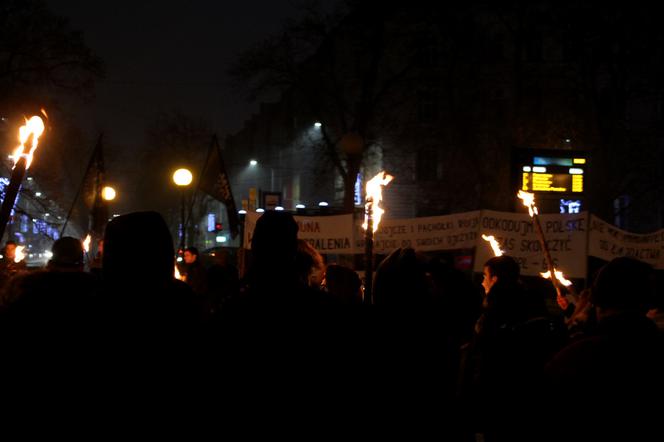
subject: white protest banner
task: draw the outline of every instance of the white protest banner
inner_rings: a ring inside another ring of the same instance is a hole
[[[621,230],[591,214],[590,220],[591,222],[589,235],[588,254],[595,257],[608,261],[621,256],[631,257],[650,264],[656,269],[664,269],[664,229],[648,234],[636,234]]]
[[[327,253],[338,254],[354,253],[353,246],[352,228],[353,224],[352,214],[345,215],[321,216],[305,217],[307,216],[293,216],[299,227],[298,238],[306,241],[320,253],[325,254]],[[260,213],[247,213],[245,217],[244,248],[251,248],[251,239],[255,228],[256,222],[261,215]]]
[[[519,262],[522,275],[537,276],[541,272],[548,271],[548,266],[538,236],[534,228],[533,222],[528,214],[520,214],[505,212],[486,211],[482,211],[476,249],[474,270],[482,273],[484,263],[490,258],[494,256],[490,244],[481,238],[482,234],[494,236],[505,254],[513,257]],[[586,233],[588,226],[588,214],[584,212],[577,214],[545,214],[539,216],[540,221],[548,247],[556,269],[562,271],[567,277],[586,278]]]
[[[480,217],[480,210],[458,214],[430,217],[403,219],[383,219],[374,237],[374,252],[380,254],[388,254],[395,249],[409,247],[419,251],[431,251],[470,248],[475,246]],[[361,227],[361,220],[357,220],[355,227],[355,237],[356,253],[363,253],[364,247],[364,231]]]

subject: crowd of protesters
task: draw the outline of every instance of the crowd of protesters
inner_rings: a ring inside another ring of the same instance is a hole
[[[40,330],[51,337],[73,330],[74,336],[94,336],[95,343],[118,343],[145,361],[156,347],[176,355],[177,346],[202,348],[205,357],[188,361],[201,364],[197,376],[209,380],[206,388],[221,387],[225,398],[233,397],[235,406],[257,416],[261,409],[288,419],[281,425],[294,425],[308,418],[324,422],[320,434],[335,425],[375,422],[374,435],[405,429],[413,440],[420,433],[445,440],[572,440],[582,434],[587,441],[628,426],[632,440],[639,440],[636,430],[657,430],[657,421],[649,421],[646,394],[661,402],[664,373],[662,289],[651,266],[629,258],[617,258],[605,265],[566,313],[551,308],[546,293],[524,286],[517,261],[508,256],[495,257],[485,263],[481,287],[448,263],[407,248],[396,249],[381,262],[375,272],[373,303],[365,303],[361,278],[353,269],[337,264],[325,264],[323,257],[305,242],[297,239],[298,227],[290,213],[269,211],[258,220],[252,240],[250,265],[242,279],[226,255],[220,254],[205,266],[197,248],[186,248],[180,271],[185,281],[176,280],[173,241],[163,218],[155,212],[141,212],[115,217],[108,225],[99,252],[86,271],[81,241],[67,236],[56,241],[47,268],[29,271],[13,261],[16,244],[7,243],[0,264],[1,292],[0,326],[4,337]],[[634,409],[639,411],[639,423],[626,418]],[[580,422],[582,430],[572,430],[571,420]]]

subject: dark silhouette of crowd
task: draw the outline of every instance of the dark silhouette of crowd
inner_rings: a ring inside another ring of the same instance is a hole
[[[249,266],[240,279],[238,270],[222,252],[204,262],[197,248],[187,248],[179,270],[184,280],[177,280],[172,237],[162,217],[154,212],[136,212],[109,221],[95,265],[86,269],[81,240],[64,236],[53,243],[51,259],[45,269],[29,270],[14,261],[15,244],[8,243],[0,263],[2,282],[0,324],[6,356],[19,335],[29,341],[29,351],[57,358],[85,355],[87,365],[96,360],[94,379],[100,381],[103,370],[112,367],[112,378],[139,384],[154,399],[163,398],[163,380],[168,373],[168,389],[194,391],[249,413],[254,420],[277,419],[287,428],[299,426],[301,421],[317,422],[322,435],[328,426],[371,429],[375,435],[409,434],[411,438],[436,438],[446,440],[573,440],[579,435],[590,441],[608,428],[631,429],[632,440],[640,440],[641,430],[657,430],[656,420],[650,420],[646,394],[661,402],[664,371],[661,324],[662,288],[651,266],[630,258],[617,258],[603,266],[590,287],[582,291],[567,316],[546,304],[548,294],[524,284],[517,261],[506,255],[485,262],[482,288],[444,259],[427,256],[410,248],[394,249],[375,269],[373,304],[367,304],[360,275],[347,266],[329,263],[307,243],[298,239],[298,227],[291,214],[269,210],[258,220],[252,237]],[[580,421],[584,431],[573,431],[562,415]],[[126,386],[105,390],[106,394],[132,394]],[[634,409],[641,413],[638,419],[628,417]],[[64,346],[76,348],[72,354],[61,351]],[[69,379],[84,375],[70,370]]]

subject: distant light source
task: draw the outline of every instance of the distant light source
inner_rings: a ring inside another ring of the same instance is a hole
[[[242,209],[238,211],[238,214],[244,215],[248,212],[246,210]]]
[[[318,128],[322,127],[322,123],[317,121],[314,124],[315,127]]]
[[[534,166],[532,170],[536,173],[546,173],[547,170],[546,167],[538,166]]]
[[[227,237],[225,236],[217,236],[216,238],[216,242],[219,243],[225,243],[227,241]]]
[[[179,256],[176,258],[177,263],[178,262],[182,262],[183,260],[183,258]]]
[[[526,172],[531,172],[531,170],[532,170],[530,166],[523,166],[523,171]]]
[[[257,208],[256,211],[258,213],[262,213],[266,211],[262,208]]]
[[[296,209],[304,209],[305,207],[305,205],[303,204],[298,204],[294,207],[296,207]]]
[[[579,168],[570,168],[569,171],[570,174],[582,174],[584,173],[583,169]]]
[[[282,211],[285,209],[281,206],[276,206],[274,210],[277,211]]]
[[[328,202],[322,201],[317,204],[322,207],[326,207],[330,204],[326,203]]]
[[[110,201],[116,198],[116,193],[115,189],[109,186],[105,186],[102,190],[101,194],[103,199],[107,201]]]
[[[121,216],[118,214],[113,214],[113,218]]]
[[[33,177],[27,177],[28,182],[29,181],[32,181],[33,179]]]
[[[51,259],[53,255],[51,251],[45,251],[44,253],[45,257]]]
[[[175,171],[173,175],[173,180],[176,185],[181,186],[188,186],[192,182],[193,178],[192,173],[188,169],[182,168]]]
[[[566,144],[567,143],[570,143],[571,141],[571,139],[565,139]]]
[[[45,213],[44,216],[45,217],[47,217],[51,215],[49,213]]]
[[[258,164],[257,160],[251,159],[249,162],[250,166],[256,166]]]
[[[37,197],[41,197],[42,195],[42,193],[40,192],[36,192],[35,195]]]

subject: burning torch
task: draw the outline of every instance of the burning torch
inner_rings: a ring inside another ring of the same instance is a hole
[[[482,234],[482,238],[486,241],[489,242],[492,249],[495,257],[498,257],[503,255],[504,253],[500,247],[499,243],[498,242],[493,235],[488,235]]]
[[[10,178],[10,182],[6,189],[4,199],[0,211],[0,238],[2,238],[23,179],[33,159],[33,155],[38,145],[39,138],[44,131],[45,127],[42,119],[38,116],[33,116],[22,126],[19,129],[19,145],[10,157],[14,162],[12,173]],[[26,144],[30,144],[29,151],[25,154]]]
[[[25,246],[17,246],[15,252],[14,262],[17,263],[25,259],[25,255],[26,256],[24,252]]]
[[[89,262],[89,252],[90,248],[91,240],[92,239],[90,234],[88,234],[82,242],[82,244],[85,255],[86,262]]]
[[[524,206],[528,208],[530,216],[533,220],[538,236],[547,264],[549,271],[540,274],[543,278],[551,279],[557,294],[557,301],[562,310],[566,310],[569,304],[563,293],[561,285],[567,287],[571,287],[571,282],[565,279],[563,273],[555,269],[539,219],[538,214],[538,209],[535,203],[535,194],[519,190],[517,197],[522,200]]]
[[[374,234],[378,229],[384,210],[380,206],[382,199],[382,188],[391,182],[394,177],[382,171],[366,183],[365,212],[365,221],[362,226],[365,230],[365,261],[366,265],[365,274],[365,279],[364,302],[368,304],[372,303],[373,253],[373,244]]]

